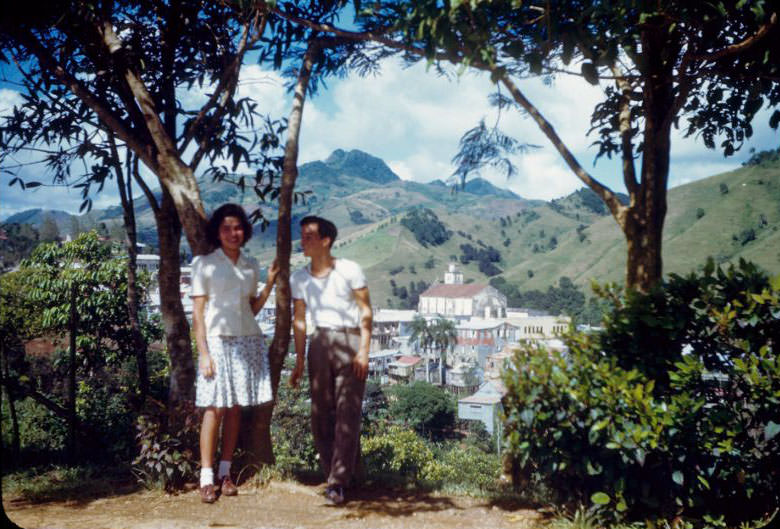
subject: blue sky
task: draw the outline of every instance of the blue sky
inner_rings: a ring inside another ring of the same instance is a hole
[[[328,87],[306,102],[300,149],[300,163],[326,158],[335,149],[360,149],[383,159],[401,178],[423,182],[448,178],[453,170],[451,159],[456,152],[461,135],[484,118],[489,124],[496,120],[496,110],[489,105],[486,97],[494,90],[486,76],[468,72],[450,79],[439,77],[422,63],[406,69],[395,59],[388,59],[377,77],[329,80]],[[552,124],[586,169],[616,191],[624,191],[618,161],[601,160],[594,166],[595,149],[590,147],[594,138],[586,136],[591,109],[602,96],[603,87],[592,87],[578,77],[560,76],[548,87],[539,80],[521,81],[520,86]],[[480,175],[526,198],[548,200],[566,195],[583,186],[532,121],[511,110],[502,113],[501,129],[526,142],[542,147],[515,159],[519,172],[512,179],[490,172]],[[670,187],[737,168],[749,156],[748,149],[752,147],[758,150],[776,148],[780,142],[780,135],[768,127],[768,111],[762,111],[754,122],[755,136],[736,156],[726,159],[719,152],[706,149],[700,141],[674,133],[671,157]],[[82,200],[77,190],[42,188],[23,191],[17,187],[10,188],[8,174],[0,177],[0,219],[28,208],[54,208],[76,213]],[[290,98],[278,73],[262,69],[256,65],[247,65],[242,69],[239,95],[253,97],[271,114],[280,117],[289,113]],[[0,115],[9,111],[20,97],[10,85],[0,85]],[[95,198],[95,208],[118,204],[118,197],[110,184]],[[39,165],[24,170],[27,177],[48,182]],[[203,99],[206,90],[193,90],[180,96],[195,102]]]

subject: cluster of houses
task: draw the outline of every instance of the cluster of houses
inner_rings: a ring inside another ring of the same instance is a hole
[[[382,384],[397,384],[423,380],[442,385],[458,397],[458,418],[482,421],[488,432],[493,433],[505,388],[500,379],[500,373],[512,350],[522,342],[530,340],[544,343],[549,349],[560,349],[564,344],[556,337],[569,328],[570,317],[544,314],[533,311],[507,307],[507,297],[490,285],[465,282],[456,264],[450,263],[442,281],[434,284],[420,294],[417,310],[374,309],[373,328],[369,364],[370,376]],[[434,349],[422,351],[417,341],[412,341],[412,322],[418,317],[433,321],[443,317],[454,323],[456,342],[446,353],[446,365],[440,366],[441,352]],[[268,336],[274,333],[275,302],[273,294],[257,317],[264,333]],[[181,293],[185,311],[191,314],[191,301],[189,297],[191,267],[181,267]],[[154,275],[159,267],[159,257],[154,255],[138,255],[138,265]],[[152,309],[159,305],[159,295],[152,292],[150,302]],[[445,373],[443,385],[441,377]]]

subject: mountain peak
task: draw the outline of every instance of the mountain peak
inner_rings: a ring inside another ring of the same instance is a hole
[[[324,162],[330,168],[340,173],[361,178],[373,182],[383,184],[399,180],[400,179],[387,165],[383,160],[362,151],[355,149],[347,152],[341,149],[336,149],[331,154]]]

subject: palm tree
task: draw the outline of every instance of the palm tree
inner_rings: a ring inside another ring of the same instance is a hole
[[[447,353],[452,350],[457,343],[457,337],[456,326],[454,322],[439,315],[437,319],[430,327],[433,341],[439,352],[440,374],[440,378],[442,386],[446,386],[445,369],[447,358]]]
[[[417,342],[424,352],[429,349],[434,344],[434,340],[432,332],[432,327],[428,325],[427,320],[420,315],[416,315],[410,326],[412,331],[410,337],[410,342]],[[430,382],[429,371],[430,354],[426,354],[426,361],[425,365],[426,371],[426,382]]]

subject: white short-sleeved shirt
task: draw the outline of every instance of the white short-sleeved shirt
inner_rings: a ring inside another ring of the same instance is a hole
[[[250,299],[258,295],[259,266],[256,260],[241,253],[235,265],[221,249],[219,248],[209,254],[195,257],[192,263],[192,282],[191,297],[208,296],[205,313],[206,336],[245,336],[262,334],[251,309]]]
[[[359,326],[359,308],[355,299],[354,290],[366,287],[366,281],[361,267],[356,263],[346,259],[338,258],[334,260],[333,268],[327,276],[320,278],[314,277],[311,273],[309,265],[296,271],[291,275],[290,282],[293,299],[301,299],[306,303],[307,312],[313,326],[317,327],[338,328],[354,328]]]

